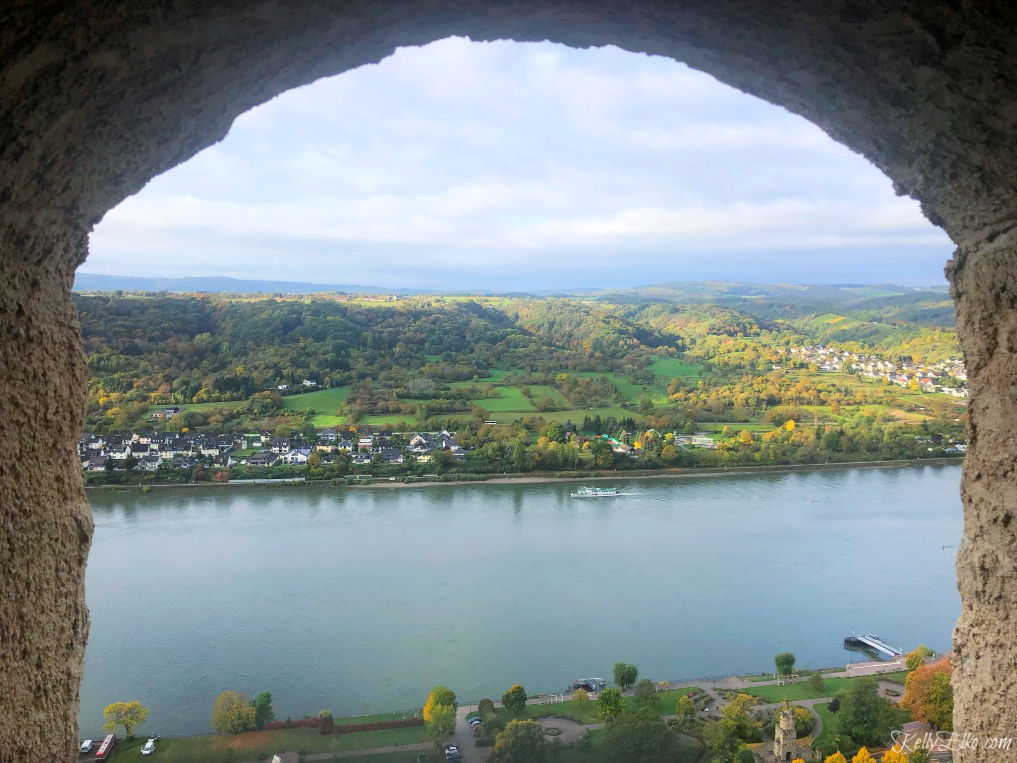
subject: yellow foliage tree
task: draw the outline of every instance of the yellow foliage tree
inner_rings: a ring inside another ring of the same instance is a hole
[[[108,731],[114,731],[119,726],[124,726],[126,738],[131,738],[135,727],[144,723],[149,713],[149,709],[136,700],[126,702],[118,702],[108,705],[103,712],[104,721],[103,728]]]
[[[431,691],[423,708],[422,715],[425,722],[431,722],[433,718],[433,709],[438,705],[449,706],[455,709],[456,705],[456,697],[454,692],[450,689],[439,685],[434,687]]]
[[[882,757],[882,763],[908,763],[908,756],[899,745],[895,745],[892,749],[884,753]]]
[[[852,763],[875,763],[875,760],[864,745],[852,758]]]
[[[789,432],[794,432],[796,425],[794,419],[788,419],[785,424],[785,429]]]
[[[837,752],[829,756],[824,759],[824,763],[847,763],[845,756],[838,751]]]

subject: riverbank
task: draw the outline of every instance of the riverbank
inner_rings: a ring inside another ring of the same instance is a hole
[[[229,482],[158,483],[131,485],[85,485],[86,491],[120,492],[133,492],[172,488],[190,489],[239,488],[265,489],[286,487],[403,488],[443,486],[461,486],[481,483],[488,484],[535,484],[561,482],[612,481],[634,479],[688,479],[746,474],[772,474],[864,468],[902,468],[915,466],[963,464],[964,456],[921,459],[867,461],[782,465],[734,466],[720,469],[687,467],[666,469],[622,471],[615,470],[571,473],[472,474],[470,479],[434,479],[395,477],[370,477],[349,481],[343,480],[307,480],[303,478],[240,480]]]

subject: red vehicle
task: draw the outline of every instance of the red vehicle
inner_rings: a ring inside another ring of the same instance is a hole
[[[110,734],[105,737],[98,750],[95,756],[97,760],[105,760],[109,755],[116,741],[116,734]]]

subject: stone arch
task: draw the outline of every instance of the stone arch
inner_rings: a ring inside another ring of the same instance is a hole
[[[457,33],[478,39],[553,40],[578,47],[604,44],[676,58],[750,93],[798,112],[879,166],[959,246],[948,267],[971,386],[968,458],[964,476],[965,540],[957,564],[964,609],[955,635],[958,728],[984,738],[1017,726],[1017,645],[1007,610],[1017,594],[1014,481],[1017,356],[1017,277],[1014,212],[1017,155],[1012,137],[1017,119],[1016,6],[909,0],[633,0],[625,4],[601,0],[459,0],[341,3],[331,0],[232,0],[203,4],[134,0],[79,0],[70,4],[12,0],[0,12],[0,424],[0,674],[0,760],[73,759],[78,684],[88,624],[82,581],[92,527],[73,447],[82,424],[83,360],[70,293],[74,269],[86,256],[88,231],[106,211],[155,176],[224,136],[236,115],[288,88],[380,59],[398,45],[421,44]],[[965,751],[958,759],[981,760],[979,751]]]

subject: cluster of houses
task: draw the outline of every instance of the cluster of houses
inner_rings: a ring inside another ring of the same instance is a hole
[[[955,358],[929,365],[908,360],[890,361],[873,354],[855,353],[841,348],[826,346],[789,347],[788,354],[794,359],[816,365],[819,370],[829,372],[842,371],[858,374],[866,378],[885,380],[898,386],[907,387],[914,382],[922,391],[943,393],[958,398],[968,398],[966,370],[962,359]]]
[[[261,467],[306,464],[313,453],[317,453],[322,463],[332,463],[339,454],[346,453],[354,465],[366,465],[379,461],[389,464],[402,464],[410,454],[419,462],[429,462],[434,451],[446,451],[458,462],[465,461],[465,450],[449,431],[407,434],[387,432],[349,436],[334,429],[322,429],[312,441],[298,437],[276,438],[269,432],[215,435],[148,432],[100,435],[86,434],[79,440],[78,449],[82,467],[85,471],[102,471],[112,468],[154,472],[163,464],[170,468],[187,469],[201,462],[224,469],[238,464]]]

